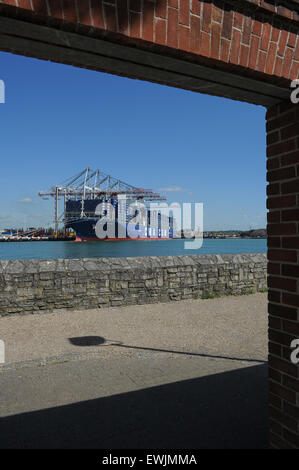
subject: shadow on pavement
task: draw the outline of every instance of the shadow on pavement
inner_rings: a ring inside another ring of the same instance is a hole
[[[267,448],[267,365],[258,365],[232,371],[140,390],[43,410],[1,418],[0,429],[0,448],[8,448],[135,448],[183,449],[224,448]]]
[[[105,343],[106,342],[105,338],[98,336],[84,336],[80,337],[77,337],[69,338],[70,343],[76,346],[84,347],[87,346],[97,346]]]
[[[190,356],[196,356],[206,358],[221,359],[225,359],[238,362],[242,361],[250,363],[250,362],[266,364],[266,361],[261,359],[255,358],[248,358],[231,356],[215,355],[204,353],[198,353],[186,351],[182,351],[166,349],[145,347],[141,346],[134,346],[125,344],[119,341],[111,340],[98,336],[84,336],[80,337],[67,338],[72,345],[83,347],[97,346],[99,345],[107,347],[107,346],[111,346],[123,348],[154,352],[158,352],[176,354]]]

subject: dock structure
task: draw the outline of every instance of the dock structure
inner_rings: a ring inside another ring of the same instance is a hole
[[[152,202],[159,202],[166,201],[166,198],[157,193],[152,190],[134,186],[110,175],[104,173],[98,169],[94,170],[87,166],[84,170],[60,184],[52,187],[47,191],[43,191],[39,192],[39,196],[46,200],[51,196],[54,200],[54,217],[55,235],[59,230],[59,225],[63,224],[65,234],[67,228],[73,227],[76,232],[77,223],[81,228],[85,222],[91,222],[93,224],[97,218],[97,207],[102,204],[104,215],[110,219],[123,217],[122,223],[126,224],[130,222],[129,207],[135,204],[140,207],[142,202],[144,206],[144,211],[141,217],[144,227],[148,225],[148,204]],[[63,202],[63,209],[61,214],[59,208],[61,199]],[[89,231],[93,230],[89,224]],[[146,230],[143,235],[146,237]]]

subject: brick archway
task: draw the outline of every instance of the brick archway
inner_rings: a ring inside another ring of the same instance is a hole
[[[268,206],[269,341],[270,439],[273,448],[299,448],[299,410],[298,406],[299,380],[299,367],[290,361],[290,344],[292,339],[299,338],[299,264],[299,106],[290,103],[290,81],[299,77],[299,0],[202,0],[4,0],[0,6],[0,50],[16,53],[173,86],[267,106]]]

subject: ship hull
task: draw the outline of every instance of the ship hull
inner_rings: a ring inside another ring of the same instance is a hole
[[[119,223],[115,222],[115,228],[114,232],[115,236],[112,237],[98,238],[96,234],[96,225],[99,219],[85,219],[67,224],[67,227],[73,229],[76,233],[76,242],[80,242],[95,241],[99,242],[118,241],[139,241],[162,240],[168,240],[173,238],[173,229],[154,228],[144,225],[138,225],[138,226],[128,223]],[[118,236],[118,232],[122,234],[122,236]],[[133,232],[136,236],[130,236]]]
[[[108,238],[102,239],[91,237],[80,237],[76,236],[75,242],[87,242],[91,241],[102,242],[125,241],[141,241],[168,240],[173,239],[170,237],[166,238],[166,237],[161,238],[155,237],[157,238],[151,237],[147,237],[141,238],[143,237],[134,238],[130,237],[122,238]]]

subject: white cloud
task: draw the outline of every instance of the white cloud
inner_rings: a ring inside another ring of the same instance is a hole
[[[160,188],[159,191],[168,192],[173,192],[186,191],[185,189],[177,186],[168,186],[170,187]]]
[[[33,202],[31,198],[25,198],[21,200],[20,199],[19,203],[27,204],[31,204]]]

